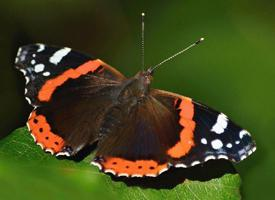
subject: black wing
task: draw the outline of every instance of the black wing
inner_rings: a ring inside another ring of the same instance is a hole
[[[27,124],[31,133],[35,140],[43,149],[52,153],[59,154],[72,155],[76,153],[86,145],[90,144],[97,140],[99,136],[99,126],[102,116],[109,105],[113,103],[113,95],[121,83],[125,78],[120,72],[106,64],[99,59],[95,59],[66,47],[62,48],[40,44],[33,44],[19,48],[15,63],[16,67],[25,74],[26,82],[26,87],[25,94],[26,98],[35,108],[31,114]]]
[[[98,59],[96,59],[84,54],[73,50],[67,47],[62,48],[53,46],[48,46],[44,44],[31,44],[19,48],[15,61],[16,68],[20,70],[24,74],[26,81],[25,97],[30,104],[36,107],[46,102],[50,101],[52,95],[56,89],[70,79],[75,79],[85,75],[93,73],[93,75],[110,80],[117,81],[125,80],[125,77],[120,72]]]
[[[70,156],[75,154],[87,145],[89,145],[98,140],[100,136],[100,127],[104,114],[113,103],[113,95],[120,84],[115,84],[107,80],[100,80],[100,83],[94,79],[94,77],[85,76],[78,79],[69,80],[68,82],[59,88],[57,90],[52,97],[52,100],[45,105],[35,108],[30,117],[27,124],[31,133],[34,138],[36,143],[40,145],[45,151],[49,151],[53,154]]]
[[[143,176],[155,176],[167,170],[170,166],[170,159],[166,152],[170,147],[177,143],[180,139],[177,133],[180,131],[180,127],[177,123],[177,116],[173,115],[173,113],[157,100],[154,97],[148,96],[132,107],[131,104],[123,104],[112,108],[106,115],[106,119],[102,126],[106,132],[106,136],[99,143],[96,157],[92,163],[100,168],[102,171],[111,173],[118,176],[142,177]]]
[[[165,91],[155,90],[153,96],[171,109],[174,110],[175,114],[179,115],[179,123],[182,127],[182,131],[180,133],[181,140],[186,140],[186,130],[192,123],[192,131],[189,132],[190,136],[189,140],[191,145],[189,150],[186,152],[181,152],[179,149],[177,155],[176,148],[170,150],[170,156],[175,159],[173,165],[177,167],[186,167],[193,166],[197,164],[205,162],[211,159],[227,159],[234,162],[238,162],[244,159],[256,150],[256,146],[248,131],[242,128],[231,120],[224,114],[216,111],[204,105],[194,101],[189,98]],[[174,108],[170,108],[172,104]],[[178,147],[180,150],[180,142]],[[173,150],[175,151],[173,155]]]
[[[99,144],[98,151],[95,158],[92,163],[97,166],[103,171],[119,176],[141,177],[144,176],[156,176],[167,170],[172,166],[177,167],[190,167],[205,162],[210,159],[228,159],[232,161],[239,161],[245,158],[252,153],[256,149],[255,144],[247,131],[235,124],[224,115],[205,106],[195,102],[192,99],[168,92],[157,90],[152,90],[150,95],[134,106],[124,105],[111,109],[110,113],[106,113],[109,117],[103,127],[107,133],[105,137]]]

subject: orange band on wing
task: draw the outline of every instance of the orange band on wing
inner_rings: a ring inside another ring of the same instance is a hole
[[[93,61],[89,61],[81,65],[78,68],[74,69],[69,69],[64,72],[60,75],[55,78],[49,80],[43,85],[38,94],[38,99],[41,101],[49,101],[56,88],[63,84],[69,79],[75,79],[79,77],[88,73],[88,72],[92,72],[96,71],[96,69],[102,65],[102,61],[98,60],[91,60]]]
[[[45,116],[36,114],[36,111],[33,111],[27,123],[32,135],[35,139],[36,143],[40,145],[41,147],[47,151],[54,153],[60,152],[63,149],[65,141],[59,136],[51,132],[51,128],[46,119]]]
[[[100,163],[103,167],[106,172],[107,172],[111,170],[117,175],[124,174],[126,174],[130,176],[134,175],[143,176],[156,176],[167,169],[168,169],[168,164],[166,163],[162,164],[158,164],[156,161],[152,160],[141,160],[131,161],[120,158],[114,157],[110,157],[108,158],[104,158],[105,162]]]
[[[174,158],[179,158],[187,154],[194,145],[194,141],[193,139],[195,126],[196,124],[194,120],[193,122],[194,110],[194,106],[191,99],[189,98],[183,97],[179,106],[180,112],[179,114],[180,116],[179,124],[184,127],[183,128],[180,133],[180,141],[170,148],[167,152],[168,155]]]

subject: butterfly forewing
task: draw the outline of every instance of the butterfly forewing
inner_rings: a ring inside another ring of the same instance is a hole
[[[154,90],[153,95],[161,102],[169,106],[169,101],[174,104],[174,113],[178,115],[179,119],[178,123],[182,126],[182,130],[180,133],[181,141],[186,147],[188,143],[191,144],[189,150],[186,152],[182,151],[180,155],[180,144],[178,148],[174,148],[174,152],[170,150],[170,155],[175,158],[174,166],[178,166],[189,167],[206,161],[212,159],[218,159],[222,158],[237,162],[244,159],[253,152],[256,148],[255,144],[251,137],[249,132],[237,125],[224,114],[216,111],[213,109],[194,101],[189,98],[181,96],[177,94],[159,90]],[[185,120],[188,118],[191,110],[192,120],[192,125]],[[190,125],[192,129],[189,133],[191,137],[185,137],[188,135],[188,131],[184,131],[190,128]],[[176,153],[178,149],[178,154]]]
[[[87,74],[92,73],[96,76],[115,81],[120,81],[126,79],[123,75],[115,69],[98,59],[96,59],[67,47],[62,48],[53,46],[49,46],[42,44],[34,44],[28,45],[19,48],[15,62],[16,67],[24,74],[26,81],[25,98],[32,106],[38,106],[46,102],[50,101],[51,97],[55,90],[67,81],[71,79],[76,79]]]

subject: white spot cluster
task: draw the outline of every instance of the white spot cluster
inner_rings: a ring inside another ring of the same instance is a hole
[[[161,170],[156,174],[151,174],[149,173],[144,175],[140,174],[132,174],[130,175],[126,173],[116,173],[114,170],[110,169],[103,169],[102,165],[99,163],[95,161],[91,161],[93,162],[89,163],[99,168],[99,170],[103,171],[105,173],[109,173],[115,176],[121,177],[125,176],[123,177],[155,177],[165,172],[172,166],[174,166],[170,163],[168,163],[168,167],[165,168]],[[186,166],[182,164],[178,164],[174,167],[180,166],[178,167],[181,167],[183,166],[188,167]]]
[[[64,48],[63,48],[57,51],[50,57],[49,62],[50,62],[56,65],[61,61],[63,57],[67,55],[71,50],[70,48],[66,47]]]
[[[228,123],[228,119],[226,115],[222,113],[218,115],[216,123],[214,124],[211,130],[211,131],[216,133],[219,134],[223,133],[224,131],[227,127]]]

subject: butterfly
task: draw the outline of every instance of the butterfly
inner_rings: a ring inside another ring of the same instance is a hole
[[[40,44],[31,44],[19,48],[15,61],[15,67],[24,74],[26,80],[25,95],[26,100],[34,107],[27,121],[28,129],[36,144],[40,146],[45,151],[57,156],[74,156],[84,148],[97,143],[96,154],[91,163],[104,172],[118,176],[137,177],[153,177],[158,176],[172,167],[179,168],[186,168],[200,164],[212,159],[225,159],[234,162],[238,162],[246,158],[256,150],[256,146],[248,131],[242,128],[229,119],[226,115],[182,95],[149,87],[155,70],[151,68],[139,72],[131,78],[127,78],[117,70],[99,59],[78,52],[67,47],[62,48]]]

